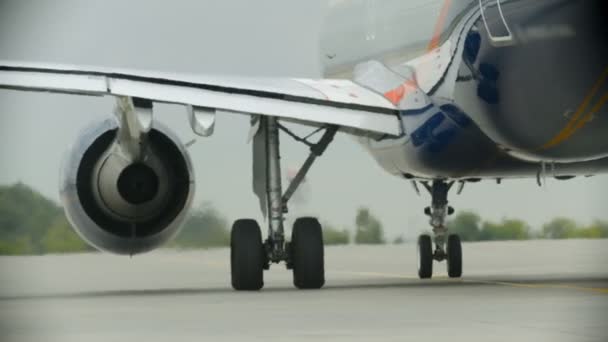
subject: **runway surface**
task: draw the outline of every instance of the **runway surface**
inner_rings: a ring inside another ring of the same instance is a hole
[[[326,268],[327,286],[321,291],[297,291],[291,285],[291,273],[276,265],[266,274],[264,291],[254,293],[236,293],[229,288],[229,250],[195,251],[183,252],[164,250],[132,258],[94,253],[90,254],[0,258],[0,341],[289,341],[293,340],[356,341],[608,341],[608,240],[552,241],[470,243],[464,245],[464,276],[460,281],[446,278],[445,263],[436,264],[433,280],[423,281],[416,278],[415,245],[373,247],[351,246],[326,248]]]

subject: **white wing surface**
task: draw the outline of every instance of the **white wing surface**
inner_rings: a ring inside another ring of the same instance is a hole
[[[399,135],[401,131],[398,111],[392,103],[379,94],[348,80],[314,79],[293,79],[253,78],[183,75],[157,72],[117,69],[108,69],[35,63],[7,62],[0,61],[0,88],[92,95],[123,96],[146,99],[157,102],[180,104],[247,114],[265,115],[315,124],[331,124],[362,131],[394,135]]]

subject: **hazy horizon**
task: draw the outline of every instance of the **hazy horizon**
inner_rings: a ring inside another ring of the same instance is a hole
[[[122,1],[88,2],[64,0],[51,2],[3,1],[0,5],[0,59],[95,65],[184,72],[268,76],[317,77],[319,70],[318,48],[322,2],[252,2],[232,0],[205,4],[195,1],[176,1],[169,5],[154,1]],[[3,166],[0,175],[1,185],[20,181],[33,187],[49,198],[58,200],[57,188],[62,154],[84,126],[111,115],[113,104],[112,98],[75,96],[0,90],[0,159]],[[356,208],[367,205],[381,220],[389,237],[403,235],[410,239],[429,226],[422,209],[430,203],[429,194],[416,195],[409,182],[386,174],[361,147],[346,135],[339,135],[309,173],[307,202],[291,208],[290,218],[299,213],[316,215],[338,227],[353,227]],[[547,186],[539,189],[535,179],[505,180],[500,186],[493,181],[467,184],[461,196],[451,192],[450,203],[457,211],[471,209],[487,219],[497,220],[503,217],[525,218],[534,228],[557,216],[569,217],[584,223],[597,219],[608,220],[608,215],[602,202],[608,183],[608,177],[603,175],[566,181],[549,180]],[[251,146],[246,143],[249,121],[247,116],[219,113],[214,136],[206,139],[200,138],[190,149],[196,174],[197,192],[195,206],[202,201],[210,201],[231,220],[241,217],[260,217],[257,200],[251,190]],[[195,137],[187,122],[185,109],[179,106],[161,104],[156,106],[157,118],[175,130],[185,143]],[[307,148],[282,135],[283,173],[305,161]]]

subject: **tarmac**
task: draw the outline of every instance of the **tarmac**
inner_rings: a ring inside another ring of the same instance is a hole
[[[412,244],[381,246],[339,246],[326,248],[326,286],[321,290],[298,290],[293,287],[291,273],[282,265],[273,265],[265,275],[265,288],[258,292],[235,292],[230,287],[229,250],[185,251],[161,250],[131,258],[98,253],[17,257],[0,257],[0,341],[267,341],[597,341],[608,342],[608,240],[545,241],[464,243],[464,278],[452,280],[446,276],[445,263],[435,263],[433,280],[419,280],[416,275],[416,246]]]

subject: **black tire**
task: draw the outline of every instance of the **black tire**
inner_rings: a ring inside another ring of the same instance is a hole
[[[293,267],[293,281],[296,288],[303,289],[319,289],[325,284],[324,269],[324,250],[322,228],[319,222],[316,218],[306,217],[296,219],[293,226],[291,244],[290,242],[291,263]]]
[[[266,259],[262,239],[261,231],[257,222],[252,219],[241,219],[234,222],[231,233],[231,271],[232,285],[235,290],[253,291],[260,290],[263,286],[263,270]]]
[[[420,235],[418,239],[417,245],[418,253],[418,274],[421,279],[427,279],[432,277],[433,267],[433,258],[432,241],[430,235]]]
[[[456,278],[461,277],[462,273],[462,252],[461,241],[459,236],[455,234],[448,235],[446,250],[447,258],[447,266],[448,276],[452,278]]]

